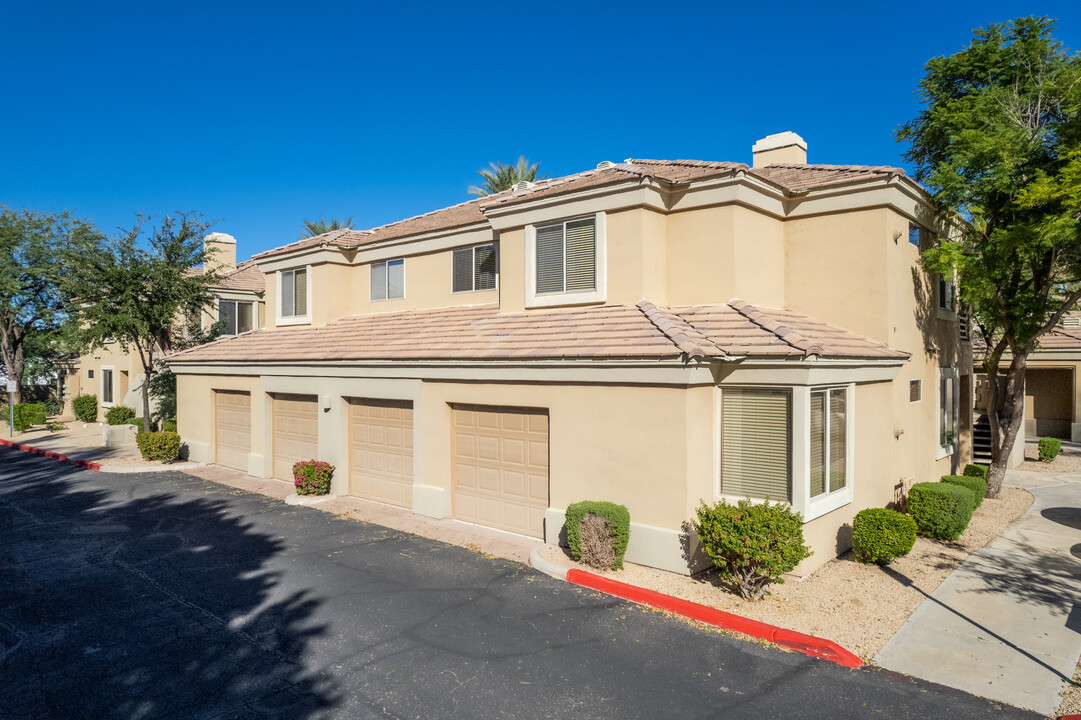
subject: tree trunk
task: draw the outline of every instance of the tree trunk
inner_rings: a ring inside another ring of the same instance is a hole
[[[988,380],[992,390],[989,411],[989,421],[991,426],[992,462],[988,472],[988,497],[994,498],[998,497],[1004,478],[1008,461],[1024,421],[1024,401],[1025,373],[1027,366],[1027,352],[1015,352],[1005,376],[999,376],[997,358],[993,368],[988,369]]]
[[[16,390],[8,399],[10,404],[14,405],[22,402],[22,375],[24,367],[22,343],[22,334],[17,326],[6,322],[0,329],[0,349],[2,353],[7,379],[16,381]]]
[[[143,366],[144,374],[141,392],[143,403],[143,431],[149,433],[151,420],[149,393],[149,386],[152,370],[153,372],[153,348],[147,350],[145,357],[141,348],[139,351],[140,360]]]

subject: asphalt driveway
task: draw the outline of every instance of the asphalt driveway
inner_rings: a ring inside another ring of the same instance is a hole
[[[551,579],[522,565],[376,526],[343,519],[174,473],[119,475],[79,471],[69,465],[0,447],[0,718],[668,718],[915,718],[1036,717],[953,690],[880,672],[847,669],[819,660],[740,640]]]

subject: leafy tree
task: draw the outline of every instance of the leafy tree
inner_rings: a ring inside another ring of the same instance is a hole
[[[17,211],[0,205],[0,348],[7,377],[20,383],[14,394],[14,402],[20,402],[28,362],[48,359],[37,354],[51,355],[50,343],[46,338],[63,324],[66,316],[61,286],[71,267],[67,259],[78,264],[96,240],[98,234],[89,224],[65,214],[45,214],[32,211]]]
[[[954,230],[922,255],[925,268],[947,276],[957,275],[962,303],[977,323],[987,343],[984,365],[991,391],[989,418],[992,435],[992,462],[987,479],[991,498],[999,493],[1009,455],[1023,423],[1023,396],[1027,358],[1040,341],[1081,298],[1081,56],[1068,53],[1052,36],[1053,20],[1029,17],[978,29],[967,48],[950,56],[929,60],[921,87],[923,110],[896,133],[899,140],[910,144],[906,157],[915,165],[917,178],[928,186],[941,212],[954,220]]]
[[[177,394],[176,377],[165,361],[158,358],[156,371],[149,381],[149,393],[156,400],[158,407],[158,419],[177,418]],[[225,331],[228,319],[222,318],[208,328],[204,329],[201,322],[183,322],[174,328],[171,350],[177,352],[218,339]]]
[[[302,220],[302,228],[300,239],[304,239],[340,229],[351,229],[355,226],[352,216],[343,221],[333,218],[329,221],[324,217],[320,217],[319,221],[315,221],[306,219]]]
[[[489,169],[482,169],[477,172],[485,181],[482,186],[472,186],[468,187],[468,193],[479,197],[483,197],[509,189],[521,181],[527,181],[532,182],[536,179],[539,163],[530,164],[527,158],[520,156],[516,164],[506,165],[498,161],[489,163]]]
[[[157,369],[157,358],[174,349],[177,324],[185,321],[197,323],[212,298],[209,288],[221,279],[220,269],[207,262],[214,250],[204,250],[203,237],[211,227],[196,215],[181,213],[174,216],[165,216],[142,243],[145,220],[141,216],[131,230],[110,241],[101,241],[96,251],[73,271],[64,288],[73,299],[73,327],[80,346],[87,349],[104,346],[106,339],[114,339],[128,351],[136,353],[143,368],[144,378],[141,388],[143,403],[143,429],[149,431],[151,422],[150,387]],[[191,272],[192,268],[200,265],[209,270]]]

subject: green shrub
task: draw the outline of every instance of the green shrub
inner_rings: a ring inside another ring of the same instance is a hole
[[[61,403],[55,398],[51,397],[44,402],[46,415],[50,417],[60,415],[62,411]]]
[[[46,424],[47,429],[54,432],[66,429],[66,423],[59,421],[48,421]]]
[[[975,494],[968,488],[953,484],[924,482],[915,484],[910,488],[907,498],[907,506],[909,513],[915,521],[920,535],[943,540],[954,540],[962,534],[969,524],[975,502]]]
[[[161,427],[163,431],[176,432],[177,430],[177,420],[174,418],[166,418],[162,420]]]
[[[624,566],[624,556],[629,542],[630,528],[629,510],[623,505],[605,501],[584,501],[570,504],[567,509],[565,523],[568,542],[572,556],[577,560],[583,560],[582,548],[581,521],[588,515],[594,515],[605,520],[607,524],[608,532],[614,554],[611,569],[622,570]]]
[[[137,432],[136,441],[143,459],[167,462],[175,461],[179,456],[181,441],[180,437],[177,433],[169,432]]]
[[[43,425],[46,421],[45,409],[43,404],[33,403],[19,403],[14,406],[14,413],[13,422],[15,431],[25,431],[34,425]]]
[[[135,417],[135,410],[126,406],[121,405],[117,405],[110,408],[105,411],[105,420],[108,425],[119,425],[126,424]]]
[[[1050,437],[1041,437],[1038,442],[1039,460],[1043,462],[1051,462],[1059,455],[1061,448],[1061,440]]]
[[[857,561],[868,564],[887,564],[891,559],[906,555],[910,552],[916,539],[917,529],[915,521],[910,517],[894,510],[885,508],[868,508],[857,513],[852,524],[854,554]]]
[[[329,493],[331,481],[335,467],[323,461],[312,460],[295,463],[293,467],[294,482],[298,495],[325,495]]]
[[[988,466],[980,464],[967,464],[962,474],[965,476],[974,477],[978,477],[987,480]]]
[[[756,600],[762,598],[771,583],[784,583],[782,575],[792,570],[813,552],[803,542],[802,516],[783,504],[753,503],[747,498],[733,505],[722,500],[711,507],[702,502],[697,510],[697,521],[691,523],[705,551],[716,566],[722,578],[733,582],[735,588],[743,599]]]
[[[941,482],[965,487],[973,491],[974,497],[974,508],[980,507],[988,491],[988,486],[986,480],[980,477],[968,476],[952,476],[948,475],[941,478]]]
[[[83,394],[75,397],[72,402],[73,413],[78,421],[85,422],[96,422],[98,415],[98,403],[97,396],[92,394]]]

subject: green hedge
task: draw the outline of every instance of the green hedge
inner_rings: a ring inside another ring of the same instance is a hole
[[[804,544],[802,515],[783,504],[754,503],[749,499],[743,499],[732,505],[723,500],[711,506],[701,502],[697,510],[697,521],[692,521],[692,526],[697,534],[704,550],[716,566],[722,579],[730,580],[741,597],[752,600],[760,599],[774,582],[780,584],[784,582],[782,575],[792,570],[813,552]]]
[[[941,478],[941,482],[966,487],[974,492],[974,508],[980,507],[988,492],[988,486],[986,480],[980,477],[968,476],[952,476],[948,475]]]
[[[163,431],[176,432],[177,430],[177,420],[174,418],[166,418],[162,420],[161,427]]]
[[[1039,460],[1045,462],[1051,462],[1058,456],[1061,450],[1061,440],[1050,437],[1041,437],[1038,442]]]
[[[108,425],[119,425],[126,424],[135,417],[136,414],[134,409],[121,405],[116,405],[105,411],[105,420]]]
[[[858,562],[869,564],[887,564],[891,559],[906,555],[910,552],[916,539],[917,529],[915,521],[910,517],[894,510],[883,508],[868,508],[857,513],[852,524],[854,556]]]
[[[989,467],[981,464],[967,464],[962,474],[965,476],[974,477],[978,477],[986,481]]]
[[[910,488],[907,498],[907,510],[916,523],[919,534],[936,539],[947,540],[954,540],[962,534],[969,524],[975,502],[975,494],[968,488],[953,484],[924,482],[915,484]]]
[[[136,437],[137,445],[144,459],[168,462],[175,460],[179,457],[181,442],[180,436],[176,433],[168,432],[137,432]]]
[[[14,414],[13,418],[14,430],[22,432],[27,430],[34,425],[43,425],[46,421],[46,414],[44,404],[36,403],[19,403],[14,406]]]
[[[615,553],[612,570],[621,570],[624,566],[624,556],[629,542],[630,528],[629,510],[623,505],[605,501],[583,501],[570,504],[567,509],[565,517],[565,525],[569,547],[575,560],[580,560],[582,556],[580,528],[582,519],[590,513],[602,518],[607,522]]]
[[[77,420],[84,422],[96,422],[98,414],[98,403],[97,396],[92,394],[82,394],[74,398],[72,402],[73,413]]]

